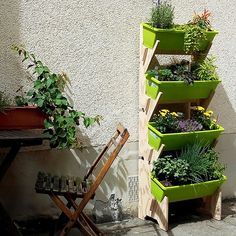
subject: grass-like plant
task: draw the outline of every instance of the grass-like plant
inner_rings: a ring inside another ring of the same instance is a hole
[[[197,142],[192,145],[188,145],[182,149],[180,154],[177,159],[183,160],[189,164],[190,173],[189,171],[189,181],[192,183],[198,183],[210,180],[219,179],[223,177],[223,173],[225,168],[226,167],[217,161],[219,157],[216,151],[215,151],[208,146],[204,145],[199,142]]]
[[[222,179],[225,168],[225,166],[218,161],[219,157],[218,153],[214,150],[208,145],[198,142],[191,145],[186,146],[178,153],[173,153],[159,158],[155,161],[153,163],[152,175],[160,181],[166,186],[176,185],[180,185],[194,183],[199,183],[212,180]]]
[[[151,18],[149,21],[149,22],[153,27],[167,29],[167,28],[171,28],[173,26],[174,12],[174,7],[172,7],[172,5],[167,3],[166,1],[162,2],[157,2],[155,7],[152,8],[151,14]]]

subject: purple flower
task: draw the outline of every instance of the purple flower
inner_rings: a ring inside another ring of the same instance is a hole
[[[192,132],[202,130],[203,126],[201,124],[194,120],[189,119],[187,120],[183,120],[179,121],[178,126],[178,130],[179,128],[180,132]]]

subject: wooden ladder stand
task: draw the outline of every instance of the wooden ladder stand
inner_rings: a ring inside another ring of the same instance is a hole
[[[46,175],[42,173],[38,173],[38,178],[35,185],[36,192],[41,193],[48,194],[53,201],[62,211],[68,218],[69,220],[61,232],[59,236],[63,236],[67,234],[73,226],[78,225],[84,236],[85,235],[92,236],[103,235],[102,233],[83,211],[83,210],[90,199],[94,197],[96,189],[97,189],[111,166],[113,162],[126,142],[129,136],[129,132],[120,124],[119,124],[116,129],[115,133],[95,160],[82,181],[77,178],[69,178],[67,179],[64,177],[59,178],[58,176],[51,177],[51,175]],[[108,154],[108,158],[107,158],[96,178],[94,182],[88,185],[88,179],[93,173],[98,164],[102,159],[105,155]],[[59,197],[63,197],[68,201],[67,206]],[[83,198],[78,205],[75,201],[76,198]],[[74,211],[70,210],[71,205],[74,209]],[[111,153],[107,153],[109,149]]]
[[[163,200],[160,203],[154,199],[151,193],[150,184],[150,175],[152,167],[152,162],[156,160],[161,154],[164,149],[164,144],[161,145],[158,151],[153,149],[148,143],[148,123],[153,115],[163,93],[159,92],[155,100],[152,99],[145,94],[145,85],[146,79],[145,74],[148,69],[154,69],[159,63],[155,55],[156,54],[169,54],[166,52],[162,52],[158,50],[158,39],[152,49],[146,48],[143,44],[143,29],[141,25],[140,30],[140,57],[139,102],[140,105],[139,110],[139,178],[139,210],[138,214],[139,218],[144,219],[149,216],[157,220],[160,228],[166,231],[168,230],[168,222],[169,204],[168,197],[165,196]],[[213,195],[203,198],[203,205],[201,211],[212,215],[213,219],[221,220],[221,191],[219,188]],[[190,117],[191,102],[194,102],[198,105],[203,106],[206,110],[214,94],[213,90],[208,99],[202,99],[184,102],[186,118]],[[195,60],[200,57],[203,59],[206,57],[211,45],[202,55],[193,55],[191,60]],[[186,53],[180,52],[168,53],[179,55]]]

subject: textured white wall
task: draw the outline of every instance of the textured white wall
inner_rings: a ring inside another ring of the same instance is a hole
[[[138,109],[139,23],[148,19],[151,6],[151,0],[119,0],[115,1],[105,0],[60,0],[42,1],[26,0],[0,0],[0,90],[4,90],[14,96],[17,89],[23,84],[27,90],[28,81],[18,57],[11,52],[10,48],[11,44],[22,44],[31,50],[55,72],[65,71],[71,77],[73,95],[75,106],[90,115],[101,114],[104,118],[100,127],[96,126],[84,133],[84,137],[92,145],[100,145],[106,142],[119,120],[127,126],[131,134],[129,142],[121,156],[122,164],[115,165],[112,173],[113,179],[119,176],[118,188],[104,182],[105,187],[105,194],[99,196],[108,196],[114,190],[124,201],[124,205],[129,206],[127,199],[127,176],[137,174]],[[224,196],[229,197],[236,196],[235,178],[236,180],[236,160],[235,156],[236,148],[236,104],[235,81],[236,49],[235,45],[236,33],[236,21],[235,17],[236,3],[228,0],[198,0],[172,0],[176,14],[175,22],[180,23],[187,22],[192,16],[193,11],[199,12],[206,8],[213,12],[212,24],[219,32],[210,51],[218,57],[219,74],[222,79],[222,85],[218,88],[211,105],[225,129],[225,133],[220,139],[216,149],[221,153],[221,158],[228,166],[226,173],[230,179],[224,186]],[[36,174],[39,170],[49,170],[55,173],[76,173],[75,161],[70,152],[45,151],[20,154],[6,176],[5,181],[1,185],[1,197],[14,215],[27,214],[54,212],[55,209],[46,196],[39,196],[34,193],[33,187]],[[83,160],[94,156],[98,147],[84,154],[78,153]],[[22,205],[12,206],[12,199],[18,200]],[[19,191],[21,185],[23,190]]]

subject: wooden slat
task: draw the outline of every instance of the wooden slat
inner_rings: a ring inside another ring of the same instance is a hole
[[[48,175],[45,175],[44,179],[45,185],[45,189],[46,191],[50,191],[52,188],[52,179],[51,174],[46,174]]]
[[[161,203],[158,202],[154,199],[152,199],[152,202],[150,207],[151,217],[157,220],[158,223],[160,228],[165,231],[169,230],[168,229],[168,220],[169,208],[169,204],[168,197],[165,196]]]
[[[59,192],[60,190],[60,183],[59,176],[55,175],[53,177],[53,188],[52,188],[54,192]]]

